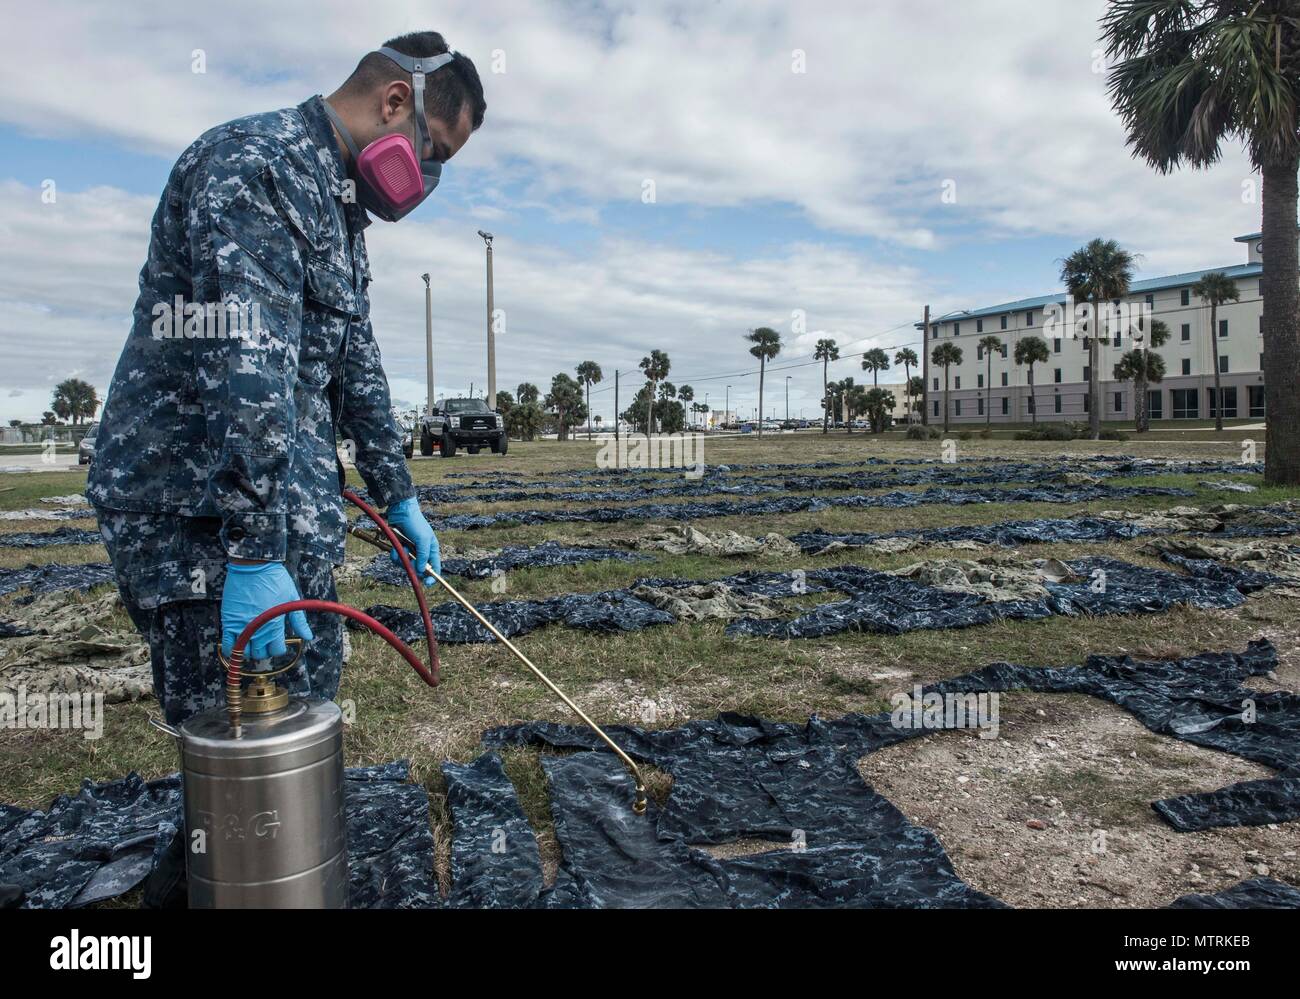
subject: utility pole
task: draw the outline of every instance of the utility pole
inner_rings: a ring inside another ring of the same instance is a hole
[[[724,426],[728,422],[726,418],[729,412],[729,394],[731,386],[727,384],[724,406]]]
[[[486,273],[487,295],[486,300],[487,332],[488,406],[493,411],[497,410],[495,355],[494,317],[493,262],[493,234],[479,230],[477,234],[484,239],[486,248]]]
[[[792,376],[785,376],[785,418],[788,423],[790,417],[789,408],[789,383]]]
[[[924,307],[922,337],[922,365],[923,369],[922,412],[922,424],[928,426],[930,409],[928,395],[930,380],[929,374],[930,308],[928,304]]]
[[[426,418],[431,418],[434,404],[434,376],[432,330],[432,315],[430,273],[425,273],[421,275],[425,285],[426,341],[426,381],[427,395]]]
[[[619,371],[615,369],[615,406],[614,417],[615,437],[616,445],[620,438],[619,419]]]

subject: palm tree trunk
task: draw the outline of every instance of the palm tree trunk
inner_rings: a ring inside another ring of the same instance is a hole
[[[1031,362],[1028,367],[1028,379],[1030,390],[1030,401],[1031,423],[1036,425],[1037,409],[1034,388],[1033,363]]]
[[[1146,370],[1147,360],[1145,348],[1142,350],[1142,362],[1143,368],[1139,371],[1135,381],[1135,426],[1138,433],[1146,432],[1147,428],[1147,385]]]
[[[586,389],[586,407],[588,411],[587,415],[588,433],[588,437],[589,441],[592,440],[592,430],[591,425],[592,421],[590,407],[590,381],[585,381]]]
[[[1091,440],[1096,441],[1100,439],[1100,420],[1099,377],[1098,363],[1099,359],[1100,316],[1099,299],[1093,301],[1093,313],[1089,324],[1091,336],[1089,347],[1090,366],[1089,371],[1089,423]]]
[[[1300,485],[1300,394],[1294,390],[1300,382],[1300,289],[1295,278],[1300,266],[1297,226],[1297,158],[1293,156],[1282,161],[1267,163],[1262,170],[1262,237],[1268,255],[1262,278],[1266,420],[1265,482],[1271,484]]]
[[[1211,301],[1211,317],[1209,333],[1211,353],[1210,360],[1213,373],[1213,407],[1215,415],[1215,431],[1222,431],[1223,427],[1221,383],[1217,341],[1217,302]]]
[[[823,434],[828,434],[829,402],[828,379],[828,365],[829,357],[823,358],[824,369],[823,372],[823,406],[824,410],[823,425]]]
[[[986,402],[985,406],[986,416],[986,428],[991,428],[991,401],[992,397],[991,388],[991,351],[986,351]]]
[[[948,401],[949,391],[949,364],[944,364],[944,399],[943,403],[944,413],[944,432],[947,433],[949,429],[949,405]]]
[[[761,438],[763,429],[763,403],[764,387],[765,365],[765,358],[760,356],[760,384],[759,401],[758,424],[757,430],[759,438]]]

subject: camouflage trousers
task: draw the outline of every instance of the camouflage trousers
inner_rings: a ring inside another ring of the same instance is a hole
[[[155,694],[168,723],[175,725],[202,711],[225,705],[224,670],[218,657],[221,639],[221,593],[225,575],[225,557],[218,535],[220,522],[204,518],[176,518],[98,509],[101,532],[113,565],[121,597],[134,623],[149,645]],[[333,700],[340,682],[344,644],[343,621],[338,615],[307,613],[314,639],[304,644],[301,658],[293,669],[277,677],[276,682],[293,694],[309,694]],[[305,599],[337,600],[331,558],[294,549],[291,538],[285,565]],[[245,668],[266,669],[268,664],[251,663]]]

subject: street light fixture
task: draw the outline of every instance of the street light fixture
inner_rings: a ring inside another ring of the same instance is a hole
[[[488,406],[493,412],[497,409],[494,322],[493,255],[493,234],[478,229],[478,235],[485,241],[486,255],[486,272],[487,294],[486,300],[488,389]]]
[[[421,276],[425,286],[426,338],[426,387],[427,391],[426,412],[426,417],[431,419],[434,403],[434,377],[432,331],[431,287],[430,274],[426,272]]]

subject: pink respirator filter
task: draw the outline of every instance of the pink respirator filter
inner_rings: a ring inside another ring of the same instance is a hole
[[[357,167],[358,173],[400,213],[420,201],[424,192],[423,177],[410,140],[399,134],[389,134],[367,145],[358,158]]]

